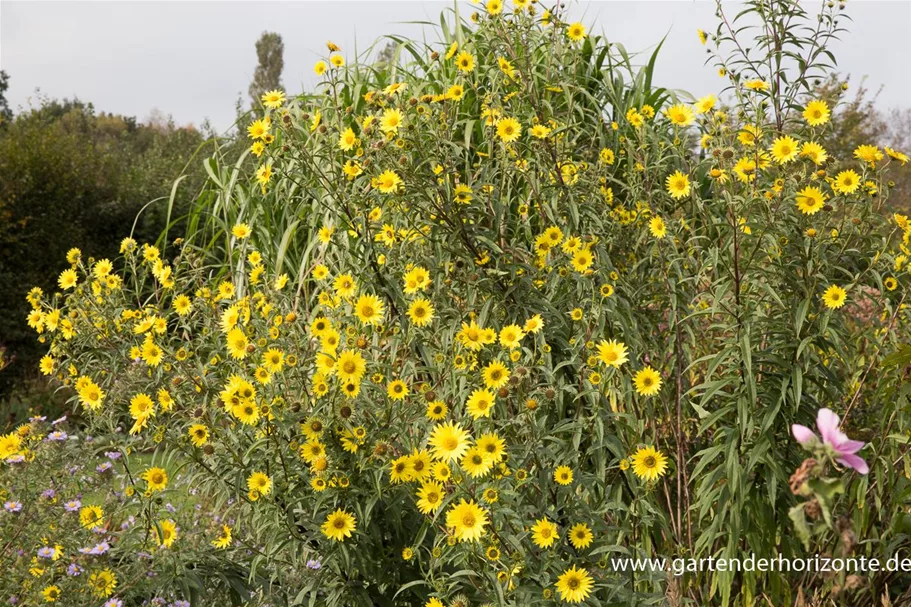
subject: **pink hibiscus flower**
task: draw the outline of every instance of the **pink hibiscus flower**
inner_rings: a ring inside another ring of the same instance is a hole
[[[866,474],[870,471],[867,463],[855,453],[865,446],[863,442],[851,440],[839,429],[840,417],[828,408],[818,410],[817,421],[817,427],[824,443],[834,451],[837,462],[862,474]],[[792,424],[792,431],[794,438],[803,445],[811,448],[820,440],[813,431],[805,426],[797,424]]]

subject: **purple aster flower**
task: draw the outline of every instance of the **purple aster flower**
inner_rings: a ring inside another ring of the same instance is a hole
[[[9,601],[8,601],[10,605],[17,605],[19,602],[19,598],[14,595],[9,597]]]
[[[113,599],[110,599],[104,603],[103,607],[122,607],[123,604],[121,600],[116,598],[111,598]]]
[[[22,503],[17,501],[8,501],[4,503],[4,509],[9,512],[14,513],[21,511],[22,507]]]
[[[190,602],[185,600],[176,600],[172,605],[172,607],[190,607]]]
[[[109,459],[111,460],[115,460],[115,461],[121,458],[122,454],[121,452],[117,451],[108,451],[110,452],[105,452],[105,456]]]
[[[92,548],[89,554],[96,555],[100,555],[105,554],[109,550],[110,546],[107,541],[103,541]]]
[[[176,508],[169,502],[164,505],[166,509],[169,513],[173,513],[172,514],[176,512]]]
[[[96,467],[96,471],[101,474],[106,472],[112,469],[113,466],[112,466],[111,462],[103,462],[103,463],[99,465]]]
[[[37,551],[38,558],[51,559],[55,556],[56,552],[55,548],[50,547],[48,546],[44,546]]]
[[[53,499],[56,495],[56,491],[52,488],[48,488],[50,489],[47,489],[41,493],[41,497],[48,500]]]
[[[317,560],[312,559],[307,561],[306,566],[308,569],[317,570],[321,568],[321,563]]]
[[[57,431],[50,433],[46,439],[48,441],[54,441],[58,442],[67,440],[68,436],[66,432],[60,431]]]
[[[81,506],[81,500],[76,499],[65,502],[64,507],[67,512],[75,512],[79,510]]]
[[[30,417],[30,422],[41,422],[46,421],[46,416],[32,416],[34,417]]]
[[[53,421],[52,420],[51,426],[55,426],[66,421],[67,419],[67,415],[65,415],[61,417]]]
[[[817,421],[817,426],[826,450],[842,465],[852,468],[861,474],[866,474],[870,471],[867,463],[855,453],[865,446],[863,442],[851,440],[839,429],[840,417],[828,408],[818,410]],[[793,424],[792,431],[794,438],[804,446],[811,449],[817,447],[820,438],[810,429],[802,425]]]
[[[25,456],[21,454],[16,454],[9,457],[5,460],[7,463],[14,464],[21,463],[25,461]]]
[[[68,576],[74,577],[78,576],[82,573],[82,569],[76,563],[71,563],[67,568],[66,572]]]

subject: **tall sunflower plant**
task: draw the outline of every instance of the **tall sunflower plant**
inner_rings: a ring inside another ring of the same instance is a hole
[[[837,117],[839,98],[813,98],[813,81],[833,68],[827,42],[842,33],[843,6],[824,2],[816,13],[795,1],[750,1],[735,18],[718,3],[718,28],[696,36],[720,77],[718,90],[694,97],[652,83],[657,51],[644,64],[560,11],[535,2],[490,0],[468,18],[441,19],[439,44],[398,39],[394,67],[377,68],[329,43],[316,91],[295,97],[271,90],[248,130],[250,148],[243,158],[209,160],[210,184],[179,243],[139,244],[127,238],[117,262],[72,257],[55,294],[33,293],[30,321],[50,350],[41,368],[73,393],[73,409],[132,458],[165,453],[182,478],[233,522],[181,531],[167,554],[179,560],[185,536],[206,533],[248,577],[244,596],[257,604],[394,605],[728,605],[791,604],[800,597],[833,606],[888,595],[896,577],[776,572],[626,570],[623,558],[802,557],[814,552],[874,556],[908,546],[900,496],[908,489],[906,386],[901,365],[886,365],[907,322],[909,221],[888,211],[888,166],[908,161],[902,152],[864,144],[849,158],[833,158],[818,142]]]

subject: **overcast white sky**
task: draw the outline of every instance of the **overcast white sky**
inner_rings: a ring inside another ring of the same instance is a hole
[[[285,42],[284,86],[292,92],[313,87],[312,67],[329,39],[340,45],[349,57],[386,33],[423,37],[422,26],[407,22],[428,21],[438,23],[440,11],[452,6],[452,1],[315,0],[292,2],[207,1],[203,2],[45,2],[1,0],[0,5],[0,65],[11,77],[8,97],[14,110],[34,102],[37,89],[49,97],[74,97],[93,102],[97,109],[146,119],[154,108],[173,117],[180,124],[199,124],[207,117],[220,131],[232,125],[236,98],[246,93],[256,62],[254,44],[264,30],[280,32]],[[722,83],[710,66],[703,66],[705,55],[694,34],[697,28],[714,30],[714,0],[603,0],[570,2],[571,12],[612,42],[622,42],[629,51],[649,51],[665,33],[670,33],[658,61],[656,84],[686,90],[698,96],[717,91]],[[834,48],[841,72],[850,73],[855,83],[864,75],[871,90],[884,86],[878,102],[882,108],[911,106],[911,71],[908,44],[911,33],[911,0],[848,0],[850,34]],[[477,6],[462,0],[459,7],[466,16]],[[808,2],[808,10],[817,11],[818,1]],[[428,28],[426,38],[436,40],[436,33]]]

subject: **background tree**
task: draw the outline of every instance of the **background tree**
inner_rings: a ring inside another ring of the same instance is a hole
[[[280,35],[273,32],[264,32],[256,44],[258,63],[249,90],[250,97],[254,108],[260,108],[260,96],[267,91],[282,88],[281,77],[284,64],[283,57],[284,45]]]
[[[376,62],[378,67],[389,69],[392,66],[396,58],[396,50],[397,46],[395,42],[390,41],[378,52]]]
[[[8,123],[12,116],[12,112],[8,105],[8,102],[5,96],[8,89],[9,75],[4,71],[0,71],[0,127]]]

